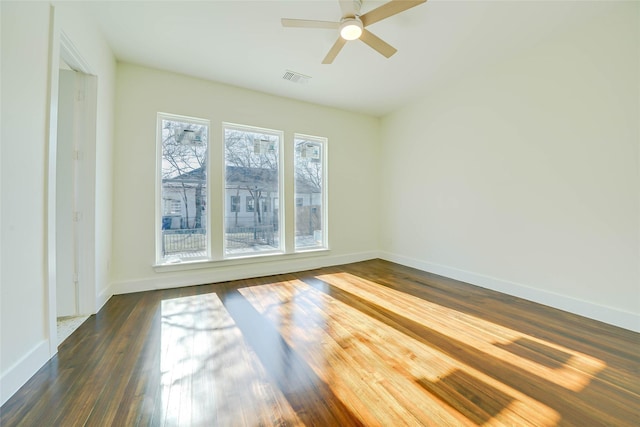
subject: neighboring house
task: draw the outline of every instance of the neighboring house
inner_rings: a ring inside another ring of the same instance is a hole
[[[272,225],[277,231],[279,205],[277,172],[273,169],[226,166],[225,221],[227,232],[239,228],[246,228]],[[198,168],[171,179],[163,179],[163,229],[201,229],[206,213],[206,178],[204,168]],[[321,222],[321,190],[299,178],[296,182],[295,202],[297,210],[296,227],[299,234],[312,234],[313,230],[319,229]]]
[[[202,218],[206,212],[206,175],[203,168],[198,168],[177,177],[162,180],[163,189],[162,224],[162,229],[197,229],[202,228]]]

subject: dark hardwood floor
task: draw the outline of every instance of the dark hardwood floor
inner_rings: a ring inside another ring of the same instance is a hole
[[[59,347],[59,353],[1,408],[0,426],[278,426],[293,425],[326,426],[476,425],[545,426],[640,426],[640,385],[639,334],[512,297],[379,260],[311,271],[210,285],[114,296],[98,314],[91,317]]]

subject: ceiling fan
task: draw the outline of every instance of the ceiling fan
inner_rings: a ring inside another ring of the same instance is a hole
[[[349,41],[359,39],[387,58],[391,57],[397,50],[365,28],[370,25],[426,2],[426,0],[392,0],[360,16],[362,0],[338,0],[342,13],[342,19],[338,22],[282,18],[281,22],[284,27],[307,28],[336,29],[340,30],[340,35],[321,63],[326,64],[331,64],[348,40]]]

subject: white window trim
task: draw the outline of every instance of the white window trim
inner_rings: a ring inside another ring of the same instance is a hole
[[[282,203],[284,192],[285,166],[284,159],[285,155],[284,146],[284,131],[260,127],[226,122],[222,122],[222,143],[223,147],[222,164],[222,171],[223,175],[221,192],[224,196],[226,193],[226,163],[224,147],[225,142],[225,130],[230,129],[246,132],[261,133],[277,136],[278,140],[278,184],[279,216],[278,237],[281,248],[252,254],[253,253],[227,254],[225,234],[226,224],[223,217],[221,234],[222,238],[222,252],[223,260],[228,260],[248,258],[256,258],[264,256],[281,255],[287,253],[284,239],[285,239],[286,216],[282,208]],[[227,197],[223,197],[223,212],[227,212]],[[260,209],[261,205],[258,199],[258,202],[254,209]]]
[[[207,147],[208,153],[208,157],[207,161],[210,161],[211,153],[210,145],[211,135],[211,130],[210,121],[206,119],[185,116],[162,112],[158,112],[156,120],[156,169],[155,192],[155,257],[156,261],[155,266],[173,264],[163,259],[162,252],[162,218],[163,214],[162,185],[162,120],[179,121],[199,125],[207,125],[208,133]],[[207,205],[206,214],[204,220],[207,227],[207,240],[206,256],[187,261],[181,261],[180,263],[203,261],[210,261],[212,251],[211,247],[212,243],[211,236],[211,219],[210,206]],[[207,192],[207,204],[209,203],[209,195]],[[207,182],[207,190],[209,193],[209,186]]]
[[[321,211],[322,225],[322,238],[323,245],[319,247],[295,249],[295,239],[293,251],[296,253],[303,253],[310,252],[325,251],[330,249],[328,235],[329,237],[328,197],[328,170],[327,166],[328,150],[328,138],[298,133],[293,134],[293,149],[295,150],[295,140],[302,139],[314,142],[320,144],[322,148],[321,165],[322,163],[322,207]],[[295,183],[295,167],[292,168],[294,187],[294,196],[292,201],[294,216],[294,224],[296,216]],[[295,151],[293,161],[295,162]],[[295,223],[294,228],[295,231]]]
[[[329,255],[331,251],[329,244],[328,187],[328,138],[298,133],[290,134],[279,130],[225,122],[218,123],[212,128],[211,122],[206,119],[161,112],[157,112],[156,156],[156,186],[155,215],[156,261],[152,266],[156,272],[183,271],[215,267],[239,265],[287,259],[294,259]],[[278,234],[281,249],[256,253],[226,254],[225,225],[224,217],[230,201],[226,196],[226,171],[224,145],[225,129],[271,134],[278,137],[279,144],[278,169],[278,194],[279,227]],[[207,228],[207,248],[205,257],[170,262],[162,258],[162,218],[163,214],[162,193],[162,120],[182,121],[208,127],[208,161],[210,166],[207,172],[207,207],[205,221]],[[295,249],[295,214],[296,210],[295,185],[295,139],[304,139],[322,144],[323,153],[322,158],[323,177],[322,208],[323,228],[322,232],[323,246],[305,249]],[[221,166],[222,180],[217,182],[211,175],[214,161]],[[220,142],[214,144],[216,131],[222,135]],[[214,203],[222,203],[221,209],[215,206],[216,212],[211,208]],[[287,225],[291,223],[291,231]]]
[[[229,267],[243,265],[253,265],[257,263],[262,263],[287,260],[297,260],[322,256],[331,256],[331,250],[327,249],[312,249],[314,250],[302,251],[295,253],[266,253],[258,255],[251,255],[247,256],[222,259],[215,259],[203,260],[205,259],[183,261],[179,263],[164,263],[152,265],[154,271],[159,273],[166,272],[186,271],[222,267]]]

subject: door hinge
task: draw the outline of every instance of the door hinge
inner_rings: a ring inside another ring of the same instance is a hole
[[[73,212],[73,221],[76,222],[80,221],[82,216],[81,213],[82,212],[75,211],[77,212]]]

